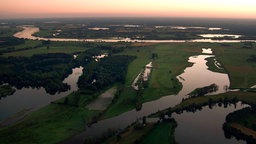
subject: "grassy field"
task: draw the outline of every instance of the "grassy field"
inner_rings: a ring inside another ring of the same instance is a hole
[[[66,106],[54,104],[51,104],[43,108],[34,112],[27,116],[20,122],[10,126],[0,129],[0,143],[40,143],[57,143],[63,140],[84,130],[87,122],[91,121],[92,118],[98,114],[98,111],[90,111],[84,108],[80,107],[76,107]]]
[[[124,55],[130,55],[138,57],[130,63],[128,69],[126,77],[126,81],[125,84],[126,86],[130,86],[138,74],[143,70],[144,66],[150,62],[151,61],[151,57],[153,50],[154,52],[155,46],[153,45],[149,46],[136,46],[130,47],[123,52],[119,54]]]
[[[131,87],[126,87],[122,92],[119,97],[117,101],[118,102],[113,103],[105,112],[102,117],[102,119],[104,119],[116,116],[122,113],[130,110],[135,108],[136,96],[136,91]]]
[[[144,136],[140,143],[141,144],[154,144],[158,143],[165,144],[173,144],[177,143],[175,141],[174,131],[176,126],[174,123],[167,122],[163,122],[159,124],[156,124],[151,131]]]
[[[23,44],[14,45],[10,46],[1,47],[0,51],[1,50],[6,50],[11,49],[15,51],[20,51],[25,50],[29,48],[35,48],[40,47],[42,43],[41,41],[29,40],[25,40],[25,43]]]
[[[75,47],[70,47],[66,48],[60,47],[52,47],[51,45],[49,49],[45,46],[41,47],[28,50],[12,52],[10,53],[5,53],[4,56],[22,56],[29,57],[36,54],[40,54],[53,53],[65,53],[70,54],[84,51],[86,50],[85,48]]]
[[[5,52],[3,56],[24,56],[28,57],[33,55],[36,54],[55,53],[66,53],[70,54],[75,53],[82,52],[88,49],[88,48],[86,45],[73,43],[71,42],[63,42],[65,43],[57,42],[53,42],[48,46],[50,47],[44,46],[43,47],[42,42],[39,41],[27,40],[26,39],[25,44],[14,46],[14,49],[17,50],[17,51],[6,53]],[[30,49],[25,49],[28,48]]]
[[[119,140],[117,137],[113,137],[107,140],[106,140],[105,144],[131,144],[135,143],[140,140],[143,136],[149,132],[151,131],[154,126],[151,122],[150,124],[146,124],[148,125],[146,126],[141,129],[137,129],[137,130],[132,127],[129,127],[125,132],[120,135],[121,136]]]
[[[177,75],[181,74],[186,67],[192,65],[187,62],[188,56],[199,54],[201,51],[201,47],[197,46],[192,43],[185,44],[181,44],[177,43],[178,44],[161,44],[146,46],[131,48],[125,50],[122,54],[133,55],[138,56],[129,66],[126,78],[125,88],[123,90],[116,103],[115,103],[107,110],[103,116],[103,118],[107,118],[115,116],[131,109],[135,108],[136,98],[137,93],[131,86],[132,83],[136,76],[142,71],[143,67],[151,61],[152,53],[157,53],[158,57],[153,61],[153,69],[151,77],[149,81],[148,87],[143,90],[143,102],[149,101],[160,98],[160,97],[168,95],[177,93],[181,88],[180,84],[176,78]]]
[[[255,47],[250,49],[246,48],[242,48],[244,44],[239,43],[237,44],[220,45],[213,48],[213,50],[217,58],[223,65],[226,71],[228,72],[231,84],[230,87],[233,88],[248,88],[254,85],[256,85],[256,75],[255,77],[256,71],[256,63],[246,61],[252,55],[256,55],[256,52]]]
[[[185,68],[191,65],[191,64],[187,62],[189,56],[200,54],[201,50],[202,49],[198,47],[191,43],[186,43],[182,44],[178,43],[175,43],[171,44],[158,44],[154,50],[154,53],[157,53],[158,57],[153,62],[153,69],[152,74],[149,81],[149,86],[144,91],[143,96],[143,100],[144,102],[160,98],[162,96],[178,93],[181,89],[182,86],[176,78],[176,76],[182,73]]]

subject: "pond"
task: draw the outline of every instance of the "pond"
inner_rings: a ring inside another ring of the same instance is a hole
[[[35,89],[31,88],[23,88],[19,90],[17,90],[14,94],[1,99],[0,102],[0,121],[9,117],[12,115],[21,111],[25,111],[27,112],[32,111],[48,104],[51,102],[63,97],[66,96],[73,91],[76,91],[78,88],[76,82],[77,84],[78,79],[82,74],[83,67],[72,68],[72,73],[68,77],[64,79],[63,83],[68,83],[66,84],[70,85],[70,90],[69,90],[65,92],[58,93],[54,95],[47,94],[44,88]]]

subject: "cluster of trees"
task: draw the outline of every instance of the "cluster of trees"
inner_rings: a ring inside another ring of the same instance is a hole
[[[253,107],[247,107],[237,111],[235,111],[231,113],[226,116],[226,122],[229,123],[235,122],[239,121],[242,125],[255,131],[256,131],[256,123],[254,121],[250,121],[246,119],[246,117],[253,116],[256,114],[256,111],[255,106],[251,106]],[[243,118],[243,120],[239,120],[242,118]]]
[[[236,108],[236,104],[238,101],[237,97],[229,99],[226,97],[223,99],[224,98],[214,99],[209,98],[207,102],[196,104],[198,103],[194,103],[187,105],[183,106],[179,108],[171,108],[171,107],[164,111],[161,111],[157,113],[160,115],[167,115],[171,117],[172,113],[182,114],[184,112],[182,111],[191,112],[196,112],[197,110],[201,111],[204,106],[208,106],[210,109],[215,105],[217,104],[220,107],[224,106],[225,109],[228,105],[233,104]],[[186,101],[190,99],[184,99],[181,101]]]
[[[247,135],[240,131],[240,130],[233,127],[229,124],[228,123],[224,123],[223,126],[223,127],[225,138],[230,139],[234,136],[237,140],[244,140],[248,143],[246,144],[254,144],[256,143],[256,139],[252,136],[251,135]]]
[[[253,136],[245,134],[240,130],[236,128],[232,127],[231,123],[237,123],[241,124],[241,125],[253,130],[256,131],[256,124],[252,117],[253,116],[256,114],[256,106],[254,105],[250,106],[252,107],[247,107],[240,110],[229,113],[226,117],[226,121],[223,125],[223,129],[224,131],[225,137],[230,139],[231,138],[234,136],[236,139],[240,140],[244,140],[249,144],[255,144],[256,142],[256,138],[253,137]]]
[[[133,56],[121,55],[117,55],[115,56],[110,56],[102,59],[98,62],[92,61],[90,63],[86,64],[83,71],[83,75],[79,78],[78,85],[79,88],[83,90],[88,90],[93,92],[111,85],[117,82],[119,82],[124,83],[128,65],[131,61],[135,59],[135,57]]]
[[[9,85],[1,85],[0,88],[0,99],[3,97],[5,97],[9,95],[12,95],[16,90]]]
[[[73,65],[72,60],[73,59],[72,55],[57,53],[35,55],[29,58],[25,57],[7,57],[9,58],[0,57],[0,64],[3,65],[8,66],[6,69],[0,72],[0,84],[6,83],[10,83],[9,84],[14,86],[19,89],[25,87],[34,87],[38,88],[40,87],[44,87],[47,93],[54,94],[57,92],[67,91],[70,87],[70,86],[62,82],[64,78],[68,76],[68,74],[72,73],[72,69]]]
[[[218,86],[215,84],[211,84],[211,85],[200,88],[198,88],[191,92],[189,95],[191,97],[203,96],[208,93],[214,92],[218,90]]]
[[[25,42],[25,40],[23,39],[18,38],[14,37],[1,37],[0,40],[0,47],[12,46],[22,44],[26,43]]]

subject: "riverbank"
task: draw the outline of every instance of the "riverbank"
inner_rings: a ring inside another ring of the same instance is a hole
[[[215,55],[218,60],[221,64],[225,71],[228,73],[231,84],[230,83],[230,88],[236,89],[243,88],[249,88],[255,85],[256,79],[255,74],[256,70],[256,66],[255,62],[251,62],[247,60],[253,55],[256,55],[255,44],[250,48],[244,48],[245,43],[240,43],[238,44],[224,44],[216,45],[213,49]]]
[[[152,53],[157,54],[157,58],[153,59],[153,69],[149,80],[147,86],[142,91],[142,103],[155,100],[168,95],[176,94],[182,89],[182,85],[176,77],[183,72],[186,67],[192,66],[192,64],[187,62],[188,57],[192,55],[200,54],[202,50],[198,48],[190,49],[189,45],[190,46],[195,44],[187,43],[181,44],[180,42],[175,44],[161,44],[153,45],[145,47],[136,47],[127,49],[121,54],[126,54],[138,57],[134,61],[129,64],[128,70],[126,78],[125,86],[122,90],[119,97],[115,103],[108,108],[106,112],[101,119],[111,118],[110,117],[116,116],[124,112],[131,110],[135,107],[135,103],[137,99],[137,91],[132,88],[131,85],[136,76],[140,73],[142,68],[150,61],[152,60]]]
[[[190,98],[187,99],[182,101],[181,103],[171,108],[169,108],[151,115],[152,117],[159,116],[165,114],[170,114],[174,112],[180,113],[181,112],[185,110],[191,111],[195,111],[203,107],[204,106],[208,106],[206,105],[212,106],[220,103],[221,105],[224,103],[228,104],[231,103],[235,103],[239,101],[241,101],[244,103],[251,105],[256,104],[255,93],[253,92],[244,92],[238,91],[236,92],[229,92],[216,95],[208,96],[202,96]]]
[[[100,111],[89,110],[83,107],[79,107],[59,104],[49,104],[49,105],[31,113],[27,115],[16,123],[6,127],[0,129],[0,141],[3,143],[18,143],[16,142],[23,143],[57,143],[72,136],[81,132],[87,127],[87,124],[92,123],[96,118]]]

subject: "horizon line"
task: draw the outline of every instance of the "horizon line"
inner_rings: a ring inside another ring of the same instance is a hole
[[[256,18],[243,18],[231,17],[200,17],[194,16],[196,17],[176,16],[58,16],[50,17],[47,16],[43,17],[27,17],[21,18],[17,17],[1,18],[0,19],[1,20],[13,20],[32,19],[64,19],[81,18],[89,19],[92,18],[128,18],[135,18],[146,19],[150,18],[154,19],[161,18],[165,19],[169,18],[186,19],[219,19],[236,20],[242,19],[245,20],[256,20]]]

